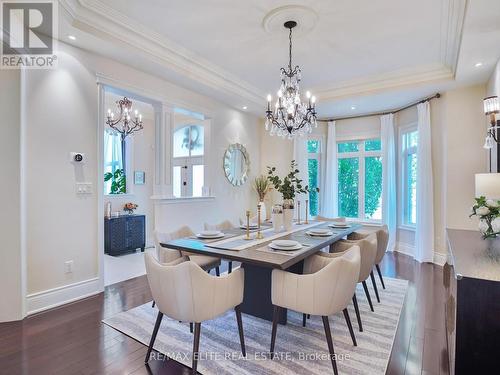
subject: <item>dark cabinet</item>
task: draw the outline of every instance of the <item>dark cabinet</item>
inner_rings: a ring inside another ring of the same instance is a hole
[[[489,249],[491,242],[483,240],[478,231],[456,230],[448,229],[449,255],[449,264],[444,267],[444,284],[446,292],[446,325],[450,375],[489,374],[499,373],[500,359],[498,352],[500,336],[500,255]]]
[[[130,251],[134,251],[139,248],[144,252],[145,244],[145,215],[124,215],[119,217],[105,218],[105,253],[112,255],[119,255]]]

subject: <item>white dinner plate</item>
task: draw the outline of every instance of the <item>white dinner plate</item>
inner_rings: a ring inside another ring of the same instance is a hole
[[[318,232],[311,231],[305,232],[309,235],[312,236],[325,237],[332,236],[334,233],[331,231],[330,231],[326,230],[328,231],[324,231]]]
[[[204,235],[201,233],[197,234],[196,237],[202,239],[215,239],[222,238],[226,235],[224,233],[220,232],[218,233],[220,234],[209,236],[211,235]]]
[[[257,229],[258,227],[258,225],[256,224],[250,224],[248,227],[248,229]],[[240,229],[245,229],[246,231],[247,227],[246,225],[245,225],[240,225]]]
[[[208,237],[215,237],[220,235],[223,233],[219,230],[205,230],[200,233],[200,235]]]
[[[272,242],[268,245],[271,249],[283,251],[292,251],[301,249],[303,246],[299,243],[297,243],[297,245],[292,247],[288,246],[289,247],[282,247],[278,246]]]
[[[328,225],[329,227],[338,228],[348,228],[352,225],[348,224],[333,223]]]
[[[291,240],[276,240],[271,243],[279,247],[283,247],[287,248],[290,247],[294,247],[298,245],[299,244],[297,241]]]

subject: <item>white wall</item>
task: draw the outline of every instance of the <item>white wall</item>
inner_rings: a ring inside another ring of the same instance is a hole
[[[21,319],[23,309],[23,275],[21,271],[23,258],[21,248],[21,196],[20,192],[21,180],[21,122],[20,72],[12,70],[0,70],[0,112],[2,116],[0,123],[0,168],[2,175],[0,186],[0,195],[2,199],[0,214],[0,236],[1,240],[0,255],[0,281],[1,295],[0,322]]]
[[[500,59],[497,63],[495,68],[487,84],[487,96],[495,95],[500,96]]]
[[[257,119],[211,99],[116,62],[60,43],[59,66],[55,71],[30,70],[26,74],[26,161],[27,183],[26,195],[27,207],[27,238],[28,312],[41,309],[100,291],[103,280],[99,280],[98,227],[102,219],[102,208],[97,205],[97,182],[103,177],[97,175],[98,152],[97,140],[98,88],[96,84],[96,74],[105,75],[118,86],[135,87],[166,102],[203,113],[209,113],[212,118],[212,147],[210,164],[214,179],[213,193],[218,197],[200,208],[196,205],[186,204],[169,205],[164,214],[156,215],[163,230],[186,224],[193,224],[197,228],[210,217],[235,219],[248,208],[257,204],[249,183],[240,188],[233,188],[226,182],[222,172],[222,154],[229,143],[238,141],[244,143],[250,154],[253,171],[258,171],[260,167]],[[94,190],[90,196],[82,197],[75,194],[76,181],[92,182]],[[75,166],[69,162],[69,154],[73,151],[84,152],[87,157],[85,165]],[[74,273],[65,273],[64,263],[68,260],[74,260]]]

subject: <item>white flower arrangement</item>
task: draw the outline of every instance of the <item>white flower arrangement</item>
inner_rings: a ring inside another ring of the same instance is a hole
[[[478,228],[484,239],[489,238],[494,238],[500,234],[500,201],[496,200],[488,199],[488,200],[483,196],[474,199],[476,202],[472,208],[472,212],[470,217],[474,216],[478,216],[479,220]]]

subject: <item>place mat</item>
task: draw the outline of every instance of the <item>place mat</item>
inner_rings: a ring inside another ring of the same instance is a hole
[[[304,244],[303,243],[302,248],[295,250],[291,251],[287,251],[283,250],[283,251],[270,248],[268,244],[262,247],[255,249],[257,251],[265,252],[275,254],[281,254],[283,255],[292,257],[302,253],[303,252],[309,250],[312,245]]]
[[[298,231],[305,230],[312,227],[324,224],[324,222],[315,222],[308,224],[298,224],[294,223],[292,228],[290,231],[282,232],[275,233],[273,228],[268,229],[261,231],[264,238],[260,239],[245,240],[246,233],[243,235],[234,238],[225,239],[218,241],[211,242],[205,246],[219,249],[239,251],[279,238],[283,237]]]

